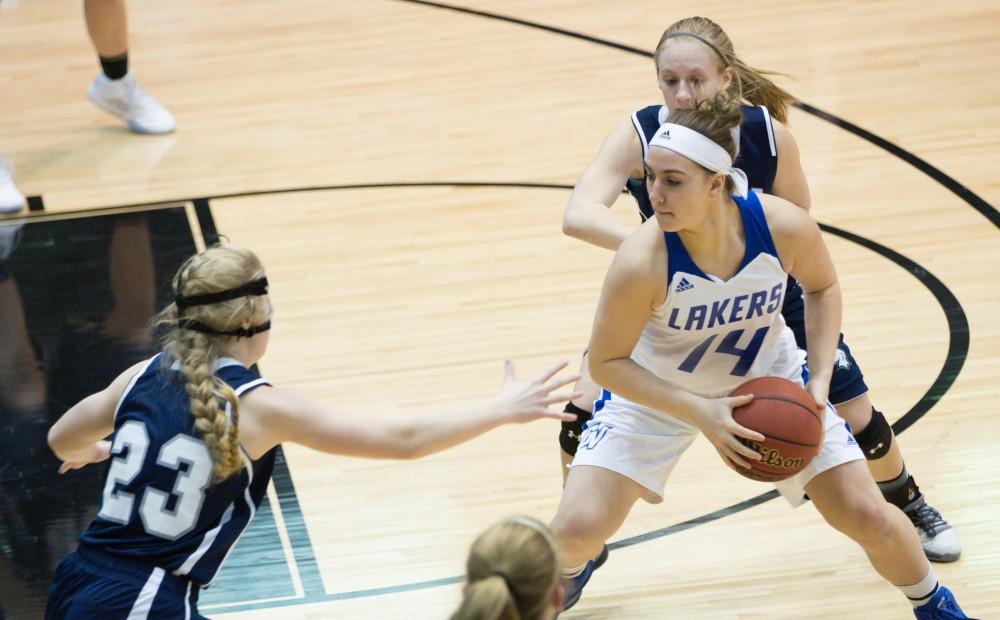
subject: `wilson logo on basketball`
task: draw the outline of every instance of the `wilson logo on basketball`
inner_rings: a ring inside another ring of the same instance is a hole
[[[782,457],[780,451],[774,448],[765,448],[756,442],[747,439],[744,443],[762,455],[761,464],[783,469],[798,470],[802,469],[804,465],[804,459],[800,457]]]

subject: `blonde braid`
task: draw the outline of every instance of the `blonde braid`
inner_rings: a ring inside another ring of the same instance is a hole
[[[195,425],[213,458],[216,480],[224,480],[243,468],[239,450],[236,401],[236,397],[231,388],[214,375],[213,366],[218,357],[216,347],[209,337],[199,332],[184,329],[179,336],[178,362],[190,403],[191,412],[195,420]],[[228,422],[225,410],[220,404],[223,399],[230,403],[233,412],[232,423]]]
[[[195,426],[212,456],[216,481],[225,480],[242,469],[243,461],[239,445],[239,417],[238,398],[230,386],[215,375],[215,365],[224,346],[233,337],[208,334],[178,327],[178,312],[176,304],[171,303],[154,320],[154,326],[167,330],[162,339],[166,366],[175,360],[179,365]],[[250,251],[231,245],[213,247],[191,258],[182,265],[173,281],[174,290],[188,296],[233,289],[261,276],[263,269],[257,257]],[[253,296],[186,308],[182,316],[221,331],[230,331],[257,314],[258,298]],[[231,416],[227,416],[224,402],[229,404]]]

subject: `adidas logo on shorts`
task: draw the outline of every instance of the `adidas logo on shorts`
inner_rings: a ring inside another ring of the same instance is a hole
[[[693,284],[690,283],[686,278],[682,277],[682,278],[675,289],[675,293],[682,292],[694,288]]]

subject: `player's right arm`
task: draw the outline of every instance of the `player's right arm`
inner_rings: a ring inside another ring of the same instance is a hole
[[[549,410],[551,405],[579,397],[580,393],[553,394],[556,390],[577,381],[579,374],[556,376],[568,363],[563,361],[529,382],[515,381],[511,362],[506,362],[502,388],[495,397],[467,407],[450,411],[430,411],[405,415],[367,415],[361,412],[333,409],[321,401],[297,390],[261,387],[243,396],[240,401],[241,442],[253,459],[258,458],[275,445],[285,442],[293,442],[327,453],[371,458],[414,459],[458,445],[503,424],[528,422],[544,418],[572,421],[576,415]]]
[[[103,439],[113,432],[116,409],[121,396],[129,382],[147,362],[143,360],[123,372],[106,388],[85,398],[69,409],[49,430],[47,440],[49,446],[63,464],[58,472],[63,473],[72,469],[78,469],[88,464],[103,461],[109,457],[110,443]]]
[[[798,146],[793,136],[786,126],[776,120],[772,119],[778,162],[772,189],[772,193],[792,203],[809,212],[811,204],[811,198],[808,184],[801,164]]]
[[[642,150],[639,139],[630,119],[626,119],[606,137],[595,157],[585,169],[576,184],[565,209],[562,227],[564,234],[607,249],[615,250],[634,229],[620,221],[609,211],[621,193],[629,176],[642,177]]]

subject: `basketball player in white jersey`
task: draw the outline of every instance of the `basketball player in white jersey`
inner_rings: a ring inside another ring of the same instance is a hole
[[[610,133],[578,181],[566,209],[563,226],[565,233],[601,247],[616,249],[632,229],[608,212],[624,186],[635,200],[643,221],[654,215],[642,175],[642,162],[648,143],[670,110],[689,108],[696,98],[711,97],[722,91],[740,92],[745,101],[738,133],[739,148],[735,166],[746,173],[751,188],[760,193],[775,194],[807,210],[811,202],[808,184],[801,166],[796,141],[784,124],[793,96],[770,80],[765,73],[748,65],[736,54],[732,41],[719,25],[703,16],[680,19],[665,30],[658,43],[654,56],[662,101],[640,109]],[[926,556],[936,562],[952,562],[961,556],[961,543],[956,531],[928,501],[906,467],[899,444],[886,417],[872,405],[861,368],[841,336],[828,396],[840,415],[847,420],[884,498],[905,512],[920,535]],[[600,392],[583,367],[579,388],[586,395],[568,404],[565,411],[578,414],[577,421],[563,424],[560,441],[562,463],[568,465],[576,451],[581,433]],[[801,287],[789,279],[781,312],[801,348],[807,348]]]
[[[644,166],[654,216],[622,243],[606,277],[589,346],[589,367],[594,380],[605,389],[580,442],[552,528],[559,544],[568,582],[565,609],[577,602],[606,540],[617,531],[637,499],[660,503],[669,472],[700,431],[706,436],[729,467],[740,468],[761,457],[739,439],[762,441],[764,437],[735,423],[731,409],[751,401],[752,396],[726,397],[734,387],[755,376],[777,376],[804,383],[825,418],[825,435],[819,455],[799,474],[776,485],[794,506],[807,492],[826,521],[861,545],[875,569],[912,602],[916,616],[924,620],[966,618],[949,591],[939,585],[907,516],[882,498],[846,425],[827,402],[841,319],[841,298],[836,272],[817,225],[804,211],[782,199],[748,191],[746,174],[732,166],[737,151],[731,130],[742,121],[736,101],[720,96],[694,110],[674,110],[651,140]],[[807,300],[808,370],[780,311],[789,273],[800,282]]]

